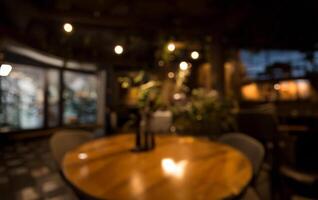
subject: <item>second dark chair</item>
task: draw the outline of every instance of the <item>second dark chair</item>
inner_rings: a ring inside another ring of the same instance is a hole
[[[253,175],[257,175],[260,169],[265,154],[265,150],[263,146],[260,142],[253,138],[247,135],[240,133],[229,133],[222,136],[219,141],[223,143],[227,144],[237,149],[243,153],[251,162],[253,166]]]
[[[50,141],[50,145],[51,151],[55,160],[59,166],[60,171],[64,155],[69,151],[73,149],[86,142],[90,141],[93,137],[92,133],[86,131],[80,130],[70,129],[68,130],[62,130],[57,132],[51,137]]]
[[[253,169],[253,179],[255,180],[261,167],[265,154],[265,150],[263,145],[260,142],[253,138],[247,135],[240,133],[230,133],[222,136],[219,140],[221,142],[229,145],[235,148],[243,153],[250,161],[252,165]],[[240,199],[253,200],[261,199],[260,198],[254,187],[248,187],[242,195]],[[253,180],[251,184],[253,184]]]

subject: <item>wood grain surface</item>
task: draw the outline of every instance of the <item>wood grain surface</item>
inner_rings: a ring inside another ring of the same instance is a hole
[[[249,161],[243,154],[229,146],[223,144],[212,142],[208,140],[198,139],[191,137],[165,136],[156,136],[157,147],[153,151],[138,153],[130,151],[134,145],[134,134],[124,134],[96,140],[85,144],[70,152],[64,157],[63,164],[63,172],[66,178],[76,187],[87,194],[100,199],[129,200],[191,200],[196,200],[221,199],[231,197],[239,194],[249,182],[252,176],[252,167]]]

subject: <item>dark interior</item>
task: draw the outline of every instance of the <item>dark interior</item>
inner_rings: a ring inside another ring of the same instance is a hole
[[[120,0],[0,0],[0,200],[76,199],[108,199],[143,200],[170,199],[174,200],[203,199],[289,199],[293,200],[318,199],[318,55],[318,1],[309,1],[195,0]]]

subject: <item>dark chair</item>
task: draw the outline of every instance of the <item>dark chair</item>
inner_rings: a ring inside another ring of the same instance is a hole
[[[253,167],[253,172],[254,176],[257,175],[260,169],[263,159],[264,159],[265,151],[264,147],[260,142],[253,138],[245,134],[239,133],[229,133],[224,135],[218,140],[221,142],[229,145],[237,149],[243,153],[251,162]]]
[[[263,160],[265,155],[265,151],[264,147],[260,142],[253,138],[247,135],[240,133],[230,133],[222,136],[219,140],[221,142],[229,145],[235,148],[240,151],[249,159],[252,164],[253,170],[253,180],[255,180],[260,169]],[[254,181],[253,181],[251,182],[252,186],[249,186],[240,197],[240,199],[252,200],[256,199],[260,199],[258,194],[254,187],[253,188]]]
[[[315,153],[318,149],[318,137],[314,134],[306,133],[306,134],[297,136],[293,135],[288,138],[289,140],[287,141],[285,146],[281,149],[281,153],[284,158],[284,162],[280,165],[279,172],[282,178],[283,194],[282,193],[284,199],[289,199],[291,195],[299,195],[307,198],[314,199],[318,199],[318,159]]]
[[[318,197],[318,174],[316,173],[312,173],[293,168],[293,167],[286,165],[284,165],[280,167],[280,172],[283,177],[283,182],[284,188],[283,194],[285,199],[287,199],[292,198],[289,196],[295,194],[308,198],[313,199],[317,199]]]
[[[64,155],[69,151],[77,147],[82,144],[91,140],[93,136],[92,133],[86,131],[80,130],[71,129],[69,130],[62,130],[57,132],[51,137],[50,141],[50,145],[51,151],[55,160],[59,166],[61,170],[61,166]]]
[[[62,171],[62,164],[63,158],[67,152],[78,147],[79,146],[87,142],[88,142],[94,138],[94,134],[90,132],[82,130],[74,129],[65,129],[67,130],[62,130],[57,132],[51,137],[50,141],[50,145],[51,151],[55,160],[58,165],[59,169],[59,172],[63,180],[72,188],[76,195],[79,199],[88,200],[95,200],[95,199],[84,193],[77,188],[70,182],[67,179],[64,175]]]

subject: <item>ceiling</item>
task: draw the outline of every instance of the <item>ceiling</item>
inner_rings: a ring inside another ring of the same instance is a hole
[[[318,23],[318,1],[305,1],[308,3],[302,3],[283,0],[278,1],[230,0],[0,0],[0,34],[11,37],[38,49],[66,58],[92,62],[120,61],[124,60],[113,53],[113,45],[120,44],[125,45],[125,60],[130,62],[137,61],[151,62],[154,58],[156,50],[162,46],[164,42],[171,40],[184,40],[197,41],[201,44],[212,38],[217,39],[222,44],[230,48],[289,48],[305,50],[311,50],[318,47],[318,32],[316,27]],[[73,24],[75,30],[70,34],[66,34],[63,30],[63,25],[66,21]]]

